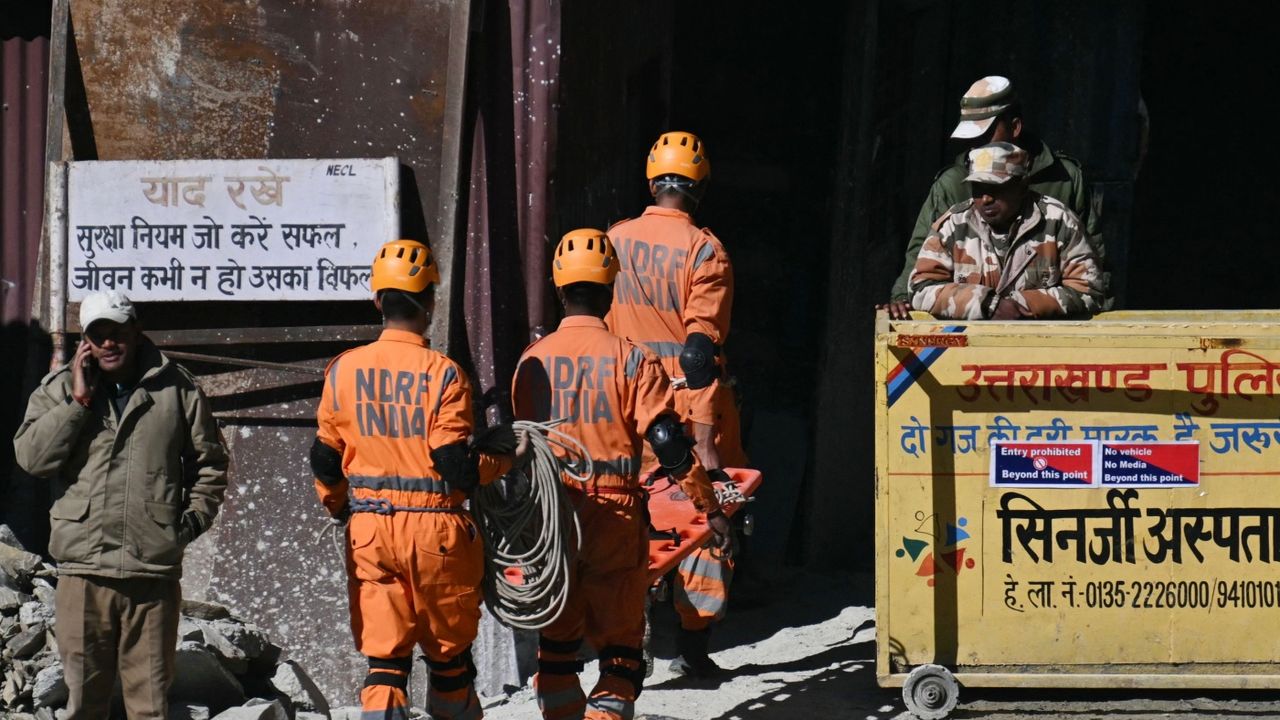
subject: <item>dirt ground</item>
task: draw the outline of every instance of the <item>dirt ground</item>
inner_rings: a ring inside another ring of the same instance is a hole
[[[826,720],[910,720],[898,690],[878,688],[874,674],[874,616],[871,578],[861,576],[800,574],[766,587],[744,588],[712,643],[714,659],[728,671],[720,682],[694,682],[673,676],[667,667],[673,652],[672,628],[675,620],[668,607],[657,606],[654,623],[655,670],[637,704],[638,720]],[[1280,718],[1280,694],[1145,693],[1137,698],[1132,693],[1088,691],[962,690],[959,707],[950,716],[958,719],[1023,720],[1117,718],[1140,720],[1194,718]],[[504,700],[491,701],[485,712],[489,720],[536,720],[540,718],[532,692],[527,688]],[[597,677],[592,663],[582,675],[588,689]]]

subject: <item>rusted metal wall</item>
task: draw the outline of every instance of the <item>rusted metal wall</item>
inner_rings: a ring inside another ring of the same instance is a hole
[[[21,8],[0,8],[0,522],[8,522],[25,541],[43,544],[47,526],[22,509],[29,504],[42,505],[43,485],[13,476],[13,451],[10,439],[21,421],[26,395],[38,378],[25,373],[26,366],[48,361],[42,330],[29,322],[41,225],[44,172],[43,152],[45,135],[49,44],[49,11],[46,3],[32,2]]]
[[[81,72],[88,111],[69,131],[89,132],[96,159],[399,157],[401,164],[401,235],[431,242],[451,278],[452,225],[449,213],[459,189],[449,174],[449,151],[460,139],[446,133],[446,113],[462,99],[451,96],[450,75],[465,44],[454,31],[469,2],[373,0],[191,0],[139,3],[128,0],[77,0],[72,7],[76,59],[69,70]],[[187,596],[222,602],[266,629],[302,663],[334,702],[354,704],[366,664],[353,648],[348,622],[345,571],[330,539],[317,543],[316,532],[327,523],[314,495],[305,451],[312,441],[320,377],[185,361],[210,393],[233,457],[230,485],[218,524],[191,549],[183,585]],[[370,303],[192,303],[150,305],[139,310],[145,325],[171,348],[317,367],[345,347],[376,335],[377,314]],[[357,326],[352,332],[239,345],[244,333],[191,333],[202,328],[253,328],[341,324]]]

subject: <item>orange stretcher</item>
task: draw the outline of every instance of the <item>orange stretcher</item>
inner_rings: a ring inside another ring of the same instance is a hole
[[[665,478],[659,478],[650,485],[648,506],[650,515],[651,535],[649,551],[649,581],[655,583],[695,549],[711,533],[704,514],[695,510],[689,499],[676,484]],[[728,495],[735,496],[740,493],[742,500],[722,500],[723,509],[728,516],[734,515],[756,491],[763,478],[758,470],[738,468],[723,468],[737,492],[730,490]],[[720,491],[722,483],[716,483],[718,495],[726,495]]]

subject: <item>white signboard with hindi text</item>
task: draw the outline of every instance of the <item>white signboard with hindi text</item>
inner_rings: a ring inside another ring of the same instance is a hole
[[[219,300],[358,300],[370,298],[370,265],[377,247],[398,236],[398,162],[393,158],[376,159],[100,161],[71,162],[68,177],[68,294],[73,303],[98,290],[122,290],[134,301]]]

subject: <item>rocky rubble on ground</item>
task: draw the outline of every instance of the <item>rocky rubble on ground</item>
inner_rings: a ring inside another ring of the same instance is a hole
[[[184,600],[179,628],[175,680],[170,692],[170,720],[315,720],[331,718],[331,711],[322,693],[297,663],[287,659],[281,648],[273,644],[263,630],[234,616],[225,606]],[[0,525],[0,716],[15,719],[57,720],[67,701],[67,689],[57,651],[53,627],[56,571],[38,556],[25,551],[6,525]]]

